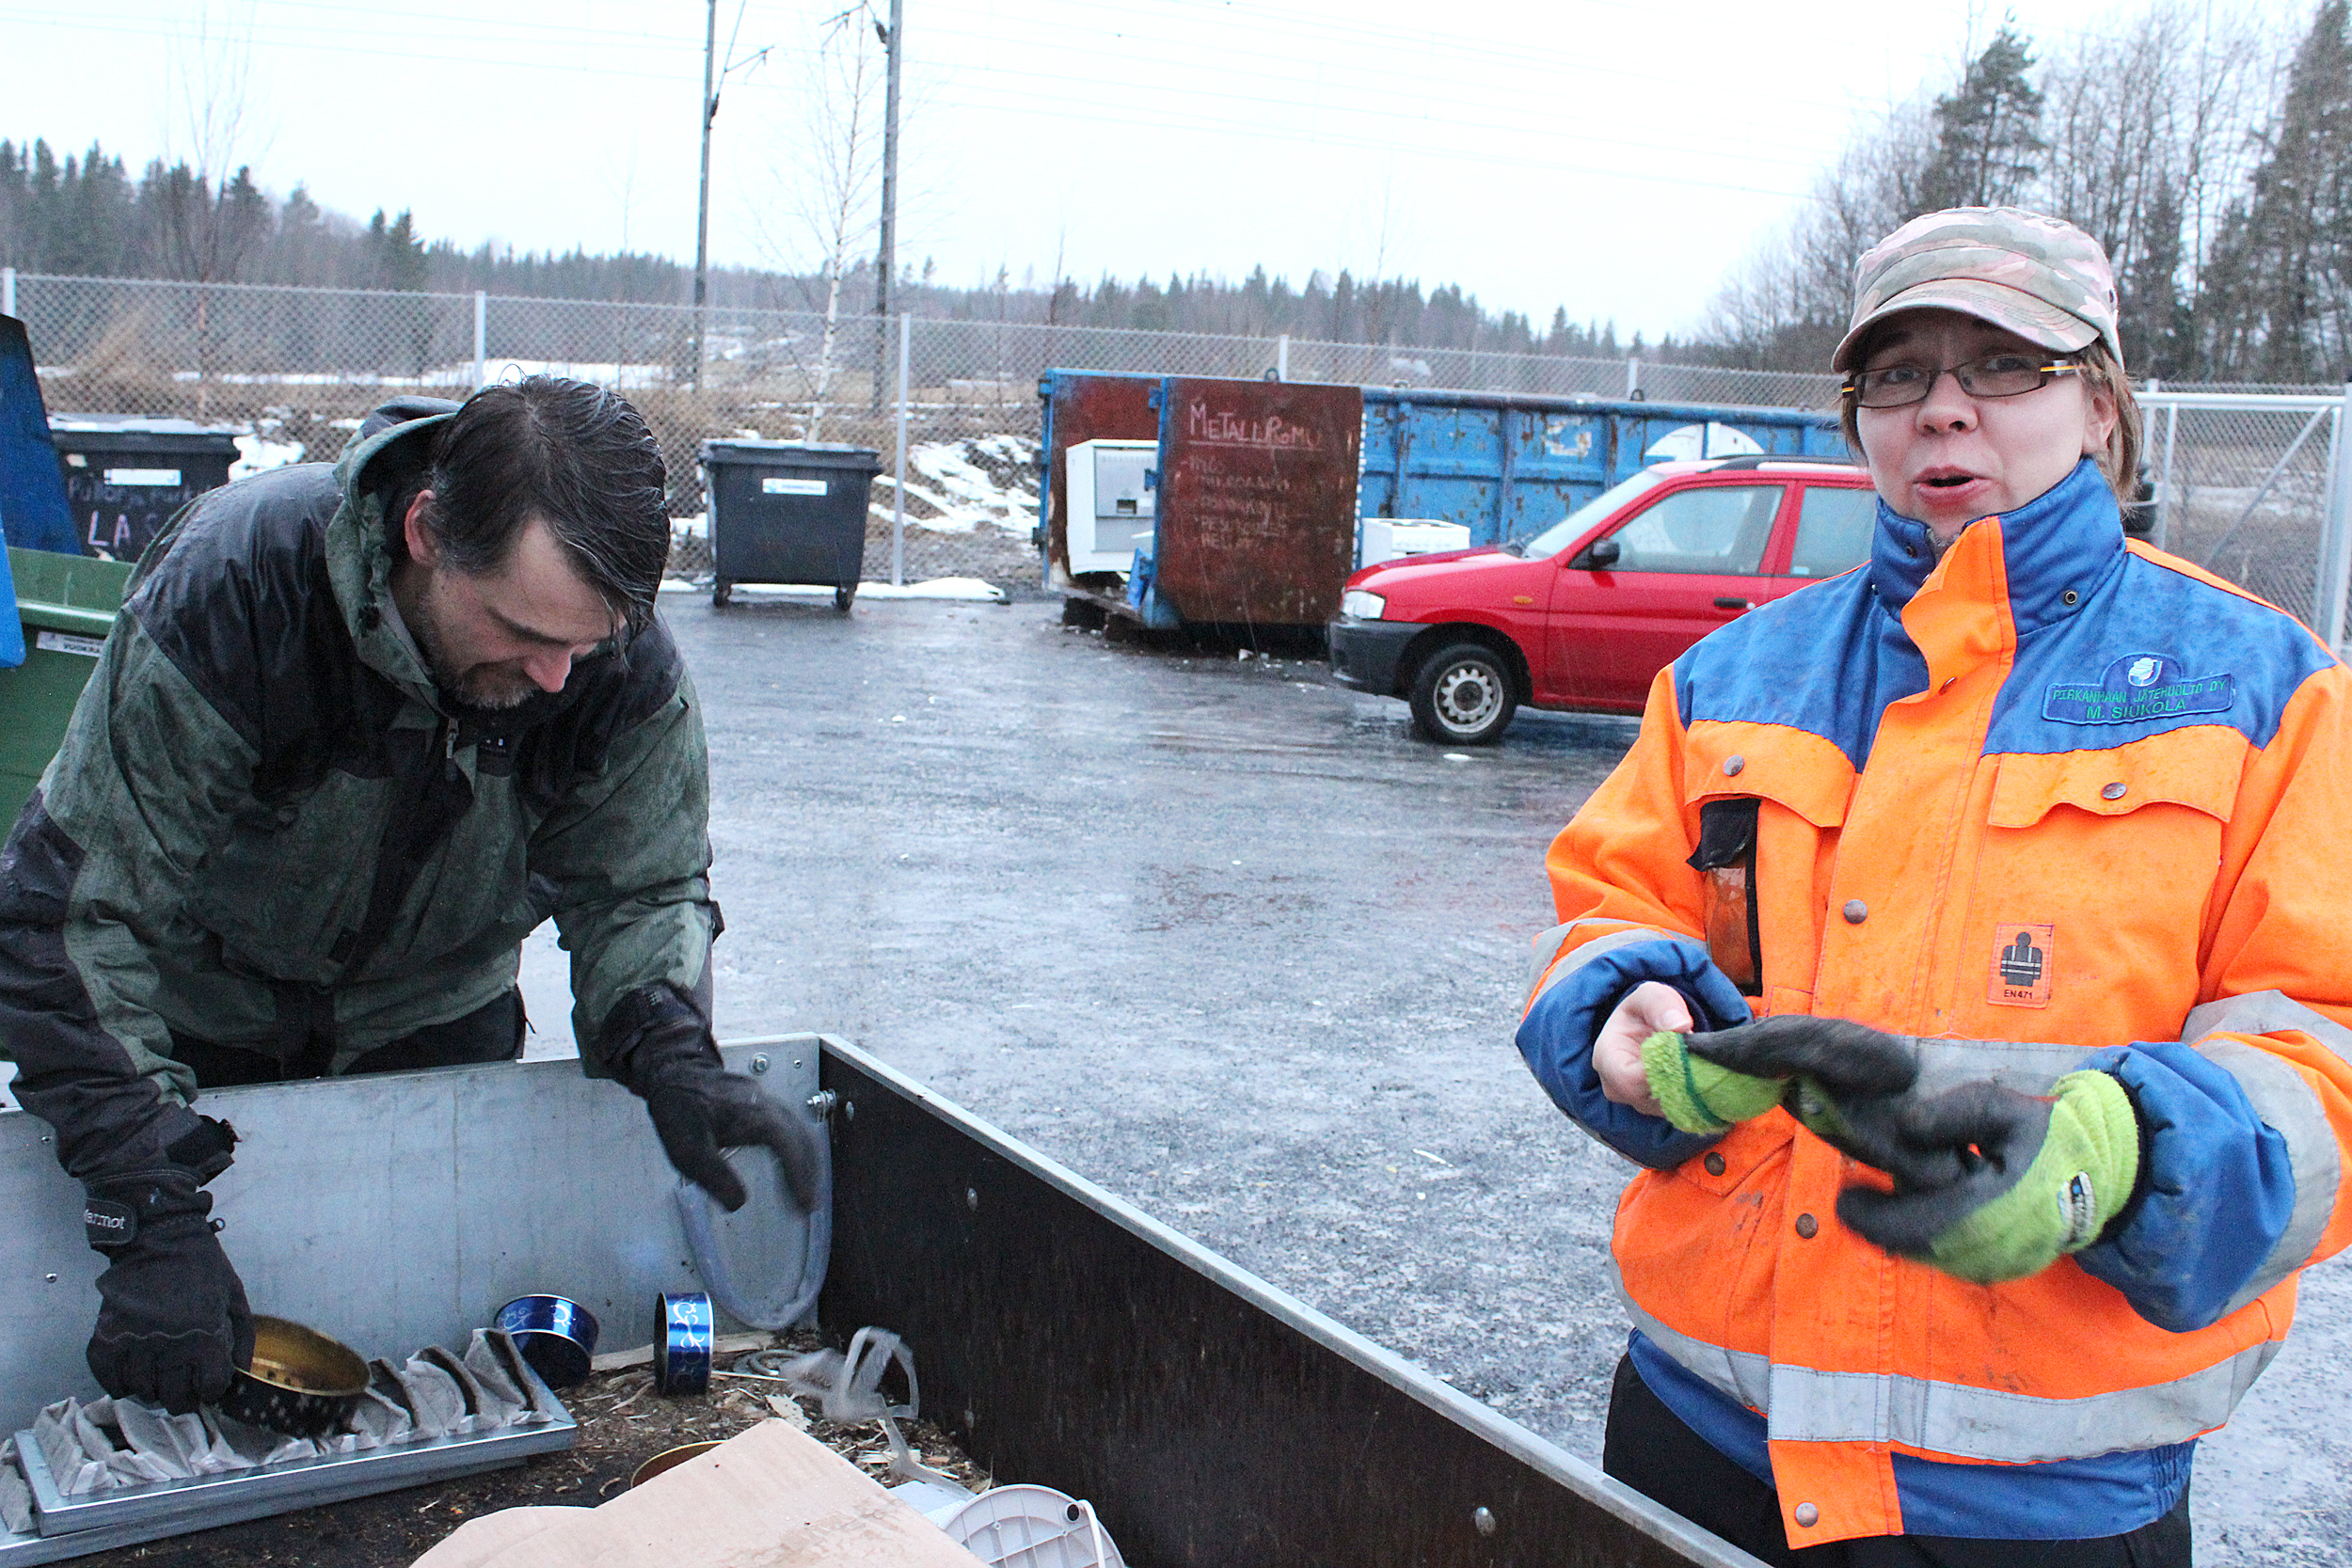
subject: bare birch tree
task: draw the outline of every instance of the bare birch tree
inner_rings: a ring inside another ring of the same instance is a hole
[[[754,213],[754,229],[759,245],[771,259],[797,271],[815,261],[815,295],[807,303],[823,317],[813,361],[801,362],[811,396],[803,438],[819,441],[845,357],[843,302],[846,290],[878,230],[885,61],[877,30],[882,18],[866,0],[821,21],[816,49],[803,57],[806,65],[780,135],[787,151],[770,168],[770,184],[785,194],[775,222]]]
[[[252,77],[252,19],[249,6],[241,22],[204,4],[183,28],[174,30],[167,57],[163,156],[149,166],[141,197],[156,202],[162,265],[168,274],[201,283],[232,280],[267,243],[272,224],[272,206],[252,181],[250,166],[268,138],[262,122]],[[199,289],[194,306],[199,413],[208,411],[215,332],[209,291]]]

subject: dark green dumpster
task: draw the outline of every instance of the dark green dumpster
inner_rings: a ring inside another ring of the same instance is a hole
[[[133,562],[181,507],[203,492],[225,484],[241,455],[234,430],[181,420],[130,415],[59,413],[50,417],[49,424],[81,551]]]
[[[878,451],[850,445],[749,440],[709,440],[701,445],[714,566],[713,604],[725,606],[735,583],[832,585],[837,609],[848,611],[861,576],[871,481],[882,469]]]

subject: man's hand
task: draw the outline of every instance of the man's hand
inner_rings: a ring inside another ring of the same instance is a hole
[[[749,1195],[722,1150],[739,1147],[765,1147],[776,1155],[789,1196],[804,1213],[815,1209],[823,1131],[811,1115],[768,1096],[747,1076],[727,1072],[713,1043],[697,1028],[666,1029],[641,1042],[628,1058],[626,1084],[645,1101],[653,1125],[675,1169],[699,1185],[730,1212],[742,1207]]]
[[[1968,1084],[1899,1110],[1893,1132],[1908,1148],[1950,1160],[1957,1173],[1952,1180],[1924,1186],[1907,1182],[1899,1172],[1894,1193],[1851,1187],[1840,1196],[1836,1211],[1844,1224],[1887,1251],[1922,1259],[1961,1279],[1982,1285],[2029,1276],[2095,1241],[2129,1199],[2137,1179],[2141,1136],[2136,1111],[2118,1079],[2102,1072],[2082,1069],[2058,1079],[2054,1099],[2041,1099],[1986,1083]]]
[[[170,1167],[90,1182],[84,1217],[92,1245],[112,1259],[97,1282],[103,1304],[86,1354],[91,1371],[106,1394],[157,1402],[175,1415],[219,1400],[229,1389],[233,1369],[250,1365],[254,1341],[252,1319],[242,1284],[221,1248],[209,1218],[211,1200],[189,1171]]]

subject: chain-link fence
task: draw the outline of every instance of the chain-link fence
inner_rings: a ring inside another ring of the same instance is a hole
[[[177,417],[239,428],[276,458],[331,456],[373,405],[401,391],[459,397],[488,380],[546,370],[622,388],[659,434],[672,474],[671,513],[680,521],[673,572],[707,573],[699,443],[714,436],[835,441],[871,447],[882,455],[866,554],[867,578],[967,576],[1021,588],[1038,579],[1030,531],[1037,515],[1038,374],[1047,369],[1294,380],[1696,404],[1828,408],[1836,378],[1609,359],[971,320],[910,321],[905,387],[899,386],[898,325],[862,316],[546,299],[71,277],[0,271],[0,310],[26,320],[53,410]],[[2343,530],[2328,527],[2342,388],[2173,388],[2149,394],[2149,459],[2166,546],[2341,634]],[[892,521],[901,396],[905,402],[904,557],[893,554]]]
[[[2233,389],[2150,391],[2141,400],[2146,421],[2146,469],[2153,489],[2153,542],[2303,617],[2332,642],[2343,641],[2345,621],[2344,466],[2339,452],[2345,389],[2295,388],[2256,393]]]

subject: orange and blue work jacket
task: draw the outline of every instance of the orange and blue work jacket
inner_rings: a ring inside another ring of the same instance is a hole
[[[2299,1269],[2352,1242],[2346,1167],[2352,1149],[2352,883],[2341,850],[2352,814],[2352,674],[2291,617],[2123,535],[2114,501],[2091,464],[2016,512],[1970,524],[1939,562],[1922,527],[1882,508],[1871,564],[1767,606],[1703,641],[1657,678],[1637,744],[1553,844],[1547,862],[1562,926],[1538,941],[1536,987],[1518,1041],[1546,1091],[1587,1131],[1645,1166],[1620,1200],[1613,1249],[1643,1378],[1688,1424],[1775,1488],[1792,1544],[1898,1533],[2060,1540],[2126,1532],[2167,1513],[2186,1484],[2195,1437],[2220,1426],[2287,1333]],[[1705,1029],[1772,1012],[1836,1016],[1925,1038],[1923,1088],[1984,1078],[2036,1093],[2077,1067],[2110,1071],[2131,1094],[2143,1130],[2140,1188],[2099,1241],[2032,1277],[1984,1288],[1879,1251],[1836,1221],[1839,1189],[1873,1178],[1778,1109],[1710,1140],[1605,1100],[1590,1062],[1594,1032],[1642,980],[1674,984]]]

